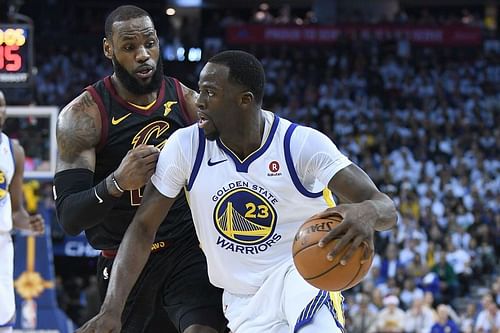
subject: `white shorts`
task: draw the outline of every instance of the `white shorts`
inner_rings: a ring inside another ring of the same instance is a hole
[[[6,325],[13,319],[15,312],[14,283],[13,282],[14,255],[12,238],[10,233],[0,232],[0,305],[0,326]]]
[[[307,283],[297,272],[291,261],[275,269],[255,295],[237,295],[224,291],[223,298],[223,309],[232,333],[272,333],[317,332],[341,333],[342,329],[331,306],[326,305],[331,303],[328,293],[320,290]],[[321,316],[317,315],[321,311]]]

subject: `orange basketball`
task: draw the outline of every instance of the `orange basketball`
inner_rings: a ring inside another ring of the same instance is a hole
[[[317,245],[320,239],[324,236],[337,225],[342,222],[342,218],[339,214],[328,218],[316,218],[312,217],[305,222],[299,229],[295,236],[293,247],[293,257],[296,268],[303,278],[312,285],[320,289],[331,291],[340,291],[348,289],[356,285],[361,281],[368,271],[373,260],[373,256],[368,260],[362,264],[361,261],[365,252],[365,248],[370,246],[364,241],[355,251],[351,258],[347,261],[346,265],[341,265],[340,260],[349,248],[350,244],[339,251],[331,262],[327,259],[327,255],[333,248],[339,239],[334,239],[328,243],[325,247],[321,248]]]

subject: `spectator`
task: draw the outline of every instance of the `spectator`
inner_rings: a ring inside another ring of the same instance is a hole
[[[357,315],[352,316],[352,320],[349,326],[350,332],[355,333],[364,333],[372,331],[374,326],[377,319],[377,309],[374,305],[370,303],[370,298],[365,294],[358,294],[357,300],[359,300],[356,306],[352,307],[351,311]]]
[[[437,308],[437,320],[431,328],[430,333],[460,333],[459,329],[456,323],[451,319],[449,319],[449,307],[441,303]]]
[[[432,267],[431,271],[437,274],[439,278],[440,288],[441,295],[442,297],[441,301],[448,303],[453,300],[456,295],[458,291],[458,282],[457,277],[452,266],[446,261],[446,254],[441,252],[440,258],[438,263]]]
[[[425,306],[423,296],[414,298],[411,308],[406,311],[405,324],[405,333],[429,333],[432,325],[434,321],[434,313],[429,308]]]
[[[465,312],[460,316],[460,329],[462,333],[473,333],[477,315],[476,310],[476,304],[474,303],[470,303],[468,304],[467,304]]]
[[[419,302],[416,303],[423,303],[424,293],[422,289],[417,287],[414,279],[409,278],[404,281],[404,288],[400,294],[400,298],[404,306],[404,308],[408,309],[412,304],[414,305],[417,300],[423,300]]]
[[[398,307],[399,305],[399,299],[395,295],[390,295],[384,298],[384,307],[377,317],[377,320],[372,331],[368,332],[399,333],[403,333],[404,331],[405,320],[406,316],[404,311]]]
[[[475,326],[475,333],[498,333],[500,329],[500,312],[496,303],[492,300],[491,296],[485,300],[484,304],[484,308],[479,314],[476,321]]]

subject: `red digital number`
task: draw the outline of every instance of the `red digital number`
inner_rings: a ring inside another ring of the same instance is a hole
[[[6,46],[0,45],[0,69],[5,69],[10,72],[14,72],[19,70],[22,66],[22,60],[21,56],[16,52],[19,51],[19,46],[12,45],[10,46]]]

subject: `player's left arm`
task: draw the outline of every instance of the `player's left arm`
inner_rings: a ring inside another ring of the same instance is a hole
[[[17,140],[12,140],[12,145],[15,161],[15,171],[9,187],[9,191],[11,199],[13,219],[13,227],[20,229],[30,230],[37,234],[42,234],[44,231],[44,221],[40,214],[29,215],[24,206],[23,182],[25,155],[24,150]]]
[[[366,173],[342,154],[330,138],[316,130],[301,127],[297,127],[292,137],[291,146],[295,153],[297,166],[300,175],[310,183],[313,177],[326,185],[337,197],[342,204],[328,209],[315,216],[321,218],[326,218],[337,213],[342,216],[343,222],[334,228],[320,241],[319,245],[323,246],[333,239],[341,237],[329,255],[333,258],[336,252],[351,242],[351,246],[342,260],[348,260],[360,244],[365,241],[369,246],[365,258],[369,257],[373,249],[374,232],[388,229],[395,225],[397,217],[394,204],[388,196],[380,192]]]
[[[326,217],[333,214],[340,214],[343,218],[343,222],[322,238],[319,245],[323,246],[330,241],[341,236],[340,240],[332,250],[329,255],[333,258],[339,250],[352,242],[350,248],[342,260],[348,260],[363,241],[367,241],[370,251],[365,254],[365,258],[369,258],[374,250],[373,239],[374,241],[374,231],[383,231],[391,228],[396,224],[397,220],[396,208],[392,200],[385,194],[379,191],[368,175],[360,168],[354,164],[350,164],[336,173],[329,182],[328,187],[343,203],[335,207],[330,208],[318,215],[321,217]]]
[[[198,115],[197,111],[198,109],[195,102],[198,97],[198,93],[184,85],[185,84],[180,83],[182,90],[185,102],[186,110],[192,120],[195,122],[198,120]]]

